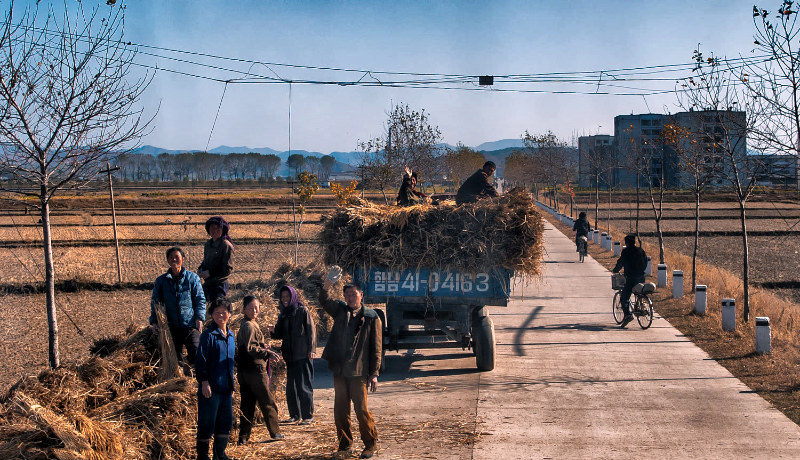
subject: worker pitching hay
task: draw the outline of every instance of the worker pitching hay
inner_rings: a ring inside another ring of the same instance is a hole
[[[407,207],[385,206],[364,202],[359,205],[339,209],[332,215],[326,217],[321,235],[325,263],[350,268],[363,265],[395,269],[417,267],[428,267],[472,273],[499,267],[514,270],[517,275],[532,277],[540,275],[543,252],[543,225],[541,216],[535,207],[529,194],[521,189],[515,189],[498,198],[480,200],[476,203],[456,206],[447,202],[436,206],[425,204]]]

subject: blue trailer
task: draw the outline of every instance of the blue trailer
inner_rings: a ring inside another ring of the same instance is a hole
[[[476,358],[477,368],[482,371],[492,371],[495,361],[495,343],[493,323],[485,306],[506,306],[510,295],[512,271],[504,269],[494,269],[472,273],[424,268],[409,268],[397,270],[372,267],[357,267],[352,271],[353,279],[360,284],[364,292],[364,303],[385,304],[385,315],[381,318],[384,324],[384,350],[459,347],[472,350]]]

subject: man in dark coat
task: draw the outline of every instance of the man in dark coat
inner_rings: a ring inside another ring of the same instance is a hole
[[[229,235],[229,223],[220,216],[215,216],[208,219],[204,226],[210,238],[204,244],[204,257],[197,273],[204,281],[203,288],[207,302],[212,305],[217,297],[226,297],[229,287],[228,277],[233,270],[233,260],[234,246]]]
[[[382,353],[382,322],[375,311],[362,305],[363,292],[358,286],[351,284],[346,285],[343,290],[346,302],[329,299],[328,290],[332,284],[327,278],[319,294],[319,303],[334,320],[330,335],[322,356],[328,363],[333,375],[335,396],[334,413],[339,452],[349,452],[353,439],[350,422],[350,407],[351,401],[359,423],[359,430],[364,447],[360,458],[372,458],[377,447],[377,433],[373,418],[367,407],[367,390],[376,391]]]
[[[491,161],[487,161],[481,169],[477,171],[465,181],[459,189],[456,196],[456,204],[460,205],[464,203],[473,203],[482,198],[499,196],[492,183],[491,178],[496,169],[495,163]]]
[[[621,296],[621,305],[624,313],[624,317],[620,325],[624,329],[633,319],[630,308],[630,298],[633,287],[640,283],[645,283],[645,271],[647,263],[647,256],[644,250],[640,247],[636,247],[636,239],[635,235],[628,235],[624,238],[625,246],[612,272],[617,273],[623,268],[626,280]]]

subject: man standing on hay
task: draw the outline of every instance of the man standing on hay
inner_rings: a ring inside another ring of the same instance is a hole
[[[178,358],[182,361],[182,350],[185,345],[189,364],[194,362],[206,312],[206,301],[200,279],[196,274],[181,267],[186,255],[180,247],[171,247],[166,252],[166,256],[170,269],[156,279],[151,298],[151,314],[148,321],[152,329],[157,330],[158,324],[155,310],[157,305],[163,305],[167,322]]]
[[[322,356],[327,361],[333,377],[335,395],[334,406],[334,415],[338,444],[338,452],[345,455],[349,453],[353,440],[350,417],[350,407],[351,401],[357,417],[361,439],[365,445],[360,458],[371,458],[377,450],[377,433],[374,421],[367,404],[367,387],[371,391],[376,392],[382,352],[382,322],[375,311],[361,305],[363,294],[360,288],[353,284],[345,285],[343,291],[346,302],[329,299],[328,290],[341,274],[341,269],[333,266],[320,291],[319,303],[334,320],[330,335]]]
[[[459,189],[456,196],[456,204],[460,205],[464,203],[473,203],[482,198],[499,196],[491,180],[496,168],[495,162],[487,161],[483,166],[483,168],[477,171],[465,181]]]

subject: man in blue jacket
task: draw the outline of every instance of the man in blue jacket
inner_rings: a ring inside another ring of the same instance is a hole
[[[179,247],[171,247],[166,252],[167,261],[170,267],[166,273],[159,276],[155,281],[151,301],[151,314],[149,320],[152,329],[157,331],[157,321],[154,307],[158,304],[164,305],[167,323],[172,336],[178,358],[182,360],[183,347],[186,347],[189,363],[194,362],[206,312],[206,302],[199,275],[185,269],[182,265],[185,258],[185,252]]]

